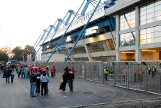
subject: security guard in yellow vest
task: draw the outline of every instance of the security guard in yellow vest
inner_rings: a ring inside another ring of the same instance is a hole
[[[108,68],[106,66],[104,69],[104,78],[107,82],[108,72]]]

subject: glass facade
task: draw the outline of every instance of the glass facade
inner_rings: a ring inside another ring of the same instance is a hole
[[[93,60],[96,61],[115,61],[116,59],[115,58],[117,57],[113,56],[100,56],[98,57],[93,57]]]
[[[161,0],[154,0],[156,1],[145,5],[141,7],[140,8],[140,24],[143,25],[149,23],[150,23],[161,20]]]
[[[135,27],[135,11],[134,10],[127,13],[121,15],[120,18],[120,30],[130,29],[131,28]]]
[[[126,46],[130,46],[135,45],[135,32],[129,32],[131,33],[121,34],[120,37],[120,47]]]
[[[161,42],[161,26],[157,26],[149,28],[148,28],[141,30],[140,31],[140,44],[147,44]]]
[[[68,54],[68,50],[66,49],[62,49],[64,50],[60,50],[59,49],[58,54]]]
[[[111,39],[104,41],[100,41],[88,44],[90,51],[90,52],[94,52],[105,51],[114,50],[115,48],[114,49],[114,45],[111,40]]]
[[[85,47],[83,46],[79,46],[81,47],[75,47],[72,54],[79,54],[86,53]]]

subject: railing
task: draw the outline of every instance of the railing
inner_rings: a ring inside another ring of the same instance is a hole
[[[142,91],[147,92],[156,93],[161,94],[161,61],[148,61],[144,62],[55,62],[46,64],[44,63],[38,63],[35,65],[47,65],[48,67],[55,66],[56,68],[56,73],[63,73],[66,66],[70,67],[68,68],[74,67],[76,71],[75,76],[76,78],[80,78],[86,80],[88,80],[96,82],[103,83],[111,85],[125,88],[130,89]],[[108,69],[108,76],[106,81],[105,79],[104,72],[104,68],[107,67]],[[149,71],[149,67],[151,68]]]

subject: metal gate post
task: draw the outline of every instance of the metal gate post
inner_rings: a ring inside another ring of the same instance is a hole
[[[116,63],[112,62],[113,66],[111,67],[113,67],[114,77],[114,86],[116,86],[116,81],[117,75],[117,71],[115,71],[115,64]]]
[[[99,70],[100,72],[98,73],[101,73],[102,79],[102,83],[104,83],[104,64],[105,63],[101,62]]]
[[[144,71],[145,78],[144,83],[145,81],[144,86],[144,90],[146,94],[147,92],[147,64],[144,62],[142,62],[143,66],[144,64],[146,68],[145,69],[145,73]]]
[[[85,63],[83,63],[81,69],[82,67],[82,75],[84,80],[86,80],[86,76],[85,67]]]
[[[125,64],[128,66],[127,77],[126,81],[127,79],[127,87],[129,90],[129,79],[130,67],[130,63],[129,62],[125,62]],[[125,78],[126,78],[126,77],[125,76]]]
[[[127,78],[127,87],[129,90],[129,82],[130,70],[131,72],[130,67],[130,63],[128,63],[128,67]]]

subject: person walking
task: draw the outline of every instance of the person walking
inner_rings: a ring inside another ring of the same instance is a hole
[[[48,94],[47,91],[47,84],[49,81],[48,75],[47,77],[45,70],[44,72],[43,70],[43,74],[40,76],[41,86],[41,96],[46,96]]]
[[[37,77],[34,71],[33,71],[30,76],[30,95],[31,97],[35,97],[34,92],[35,92],[36,84]]]
[[[36,86],[36,93],[39,94],[40,92],[40,73],[38,71],[37,73],[36,77],[37,75]]]

